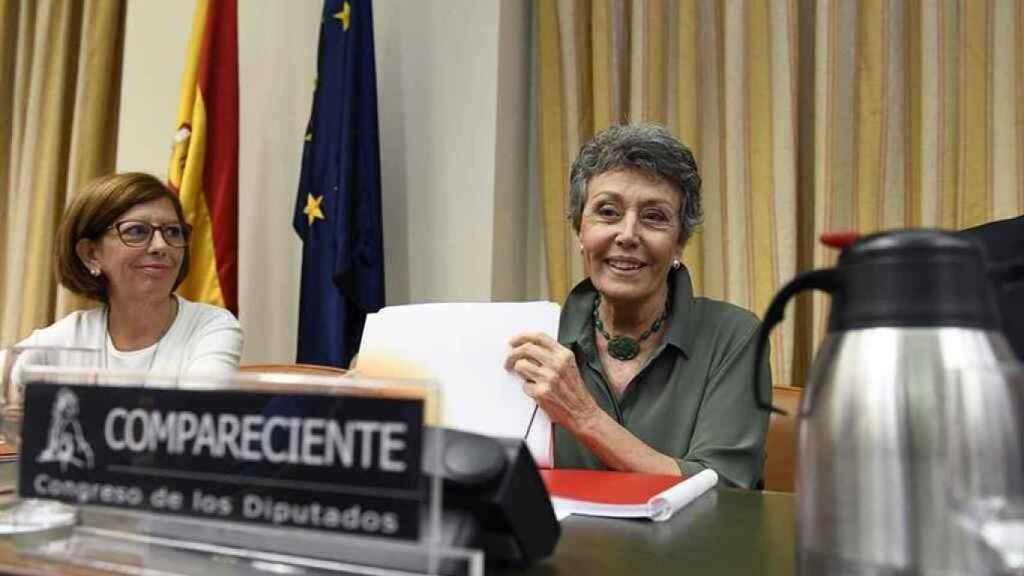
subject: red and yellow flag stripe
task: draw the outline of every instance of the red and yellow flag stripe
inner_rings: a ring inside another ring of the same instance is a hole
[[[237,314],[238,196],[238,71],[237,0],[198,0],[187,55],[177,119],[177,131],[169,169],[169,183],[179,194],[188,221],[193,228],[190,252],[190,273],[178,290],[181,295],[191,300],[222,306]]]

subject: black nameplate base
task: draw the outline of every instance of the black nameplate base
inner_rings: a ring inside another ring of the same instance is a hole
[[[410,540],[418,539],[421,508],[427,492],[421,471],[423,428],[423,401],[416,399],[226,391],[83,386],[30,383],[26,387],[19,481],[20,496],[54,499],[76,504],[108,506],[145,511]]]

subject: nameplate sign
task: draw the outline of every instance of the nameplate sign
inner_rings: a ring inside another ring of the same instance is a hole
[[[106,506],[217,519],[403,539],[419,538],[420,506],[425,494],[421,471],[424,403],[419,399],[268,393],[264,392],[187,390],[30,384],[26,388],[19,482],[20,496],[54,499],[76,504]]]

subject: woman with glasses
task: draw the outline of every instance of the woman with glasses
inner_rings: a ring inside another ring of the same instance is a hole
[[[226,309],[191,302],[172,293],[188,274],[190,229],[177,196],[155,177],[138,172],[103,176],[89,183],[75,198],[66,211],[58,232],[55,253],[57,280],[70,291],[100,302],[100,307],[72,313],[48,327],[35,332],[20,345],[94,348],[100,350],[94,361],[102,368],[171,374],[232,372],[238,369],[243,339],[238,321]]]

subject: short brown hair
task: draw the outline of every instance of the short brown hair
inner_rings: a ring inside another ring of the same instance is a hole
[[[98,240],[119,217],[137,205],[164,198],[171,201],[180,223],[186,223],[182,206],[176,194],[153,175],[142,173],[106,174],[89,182],[75,197],[65,212],[57,233],[55,252],[55,268],[57,280],[70,291],[82,296],[104,302],[108,299],[108,283],[105,276],[93,277],[78,255],[76,245],[82,239]],[[186,245],[179,273],[174,285],[175,290],[187,276],[189,269],[189,247]]]
[[[570,195],[568,216],[575,232],[579,235],[583,210],[587,200],[589,182],[594,178],[603,174],[618,171],[637,171],[655,180],[668,183],[681,199],[678,217],[681,232],[679,242],[680,247],[684,246],[702,220],[701,195],[701,179],[693,153],[663,126],[649,123],[610,126],[599,132],[583,145],[570,170]]]

